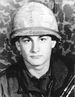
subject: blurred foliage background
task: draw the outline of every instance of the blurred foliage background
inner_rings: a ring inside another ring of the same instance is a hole
[[[43,2],[43,3],[47,4],[48,7],[52,9],[57,19],[59,27],[59,30],[62,36],[63,41],[62,42],[59,47],[59,53],[63,56],[69,57],[73,59],[74,61],[75,59],[75,0],[36,0],[37,1]],[[16,50],[13,50],[16,52],[13,52],[12,48],[15,49],[14,46],[13,48],[9,41],[9,35],[11,32],[11,23],[14,15],[16,11],[19,7],[23,5],[23,3],[30,1],[28,0],[0,0],[0,72],[7,68],[10,64],[17,61],[17,57]],[[34,0],[32,0],[34,1],[36,1]]]

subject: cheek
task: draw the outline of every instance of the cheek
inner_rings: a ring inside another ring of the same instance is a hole
[[[46,48],[46,52],[49,56],[51,53],[52,48],[49,46],[47,46]]]
[[[44,50],[48,52],[49,51],[52,49],[52,45],[51,42],[46,42],[48,43],[45,43],[42,47]]]
[[[49,46],[47,46],[44,54],[45,54],[45,59],[49,59],[50,60],[52,48]]]
[[[29,54],[31,49],[30,48],[30,47],[22,45],[21,48],[21,52],[24,58],[26,58]]]
[[[42,45],[42,50],[43,54],[47,55],[47,56],[51,54],[52,47],[50,46],[52,45],[47,44],[43,46]]]

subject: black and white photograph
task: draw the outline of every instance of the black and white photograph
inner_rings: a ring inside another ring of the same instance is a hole
[[[0,0],[0,97],[75,97],[75,0]]]

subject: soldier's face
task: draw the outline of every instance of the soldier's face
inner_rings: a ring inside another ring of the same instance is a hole
[[[27,62],[31,65],[34,66],[38,66],[42,65],[46,63],[49,63],[52,49],[55,45],[56,43],[56,41],[53,41],[50,36],[23,36],[25,37],[21,37],[19,40],[19,41],[16,42],[16,46],[18,50],[19,50],[23,57],[25,62]]]

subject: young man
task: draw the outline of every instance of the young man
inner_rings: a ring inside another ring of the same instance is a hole
[[[61,88],[61,87],[60,82],[61,84],[62,84],[64,79],[65,79],[66,75],[67,74],[63,66],[63,72],[65,71],[64,76],[62,74],[63,78],[62,76],[59,84],[59,81],[54,75],[52,68],[53,59],[51,58],[52,54],[52,49],[55,47],[57,40],[61,40],[61,36],[59,35],[57,23],[55,17],[52,12],[48,7],[43,4],[36,2],[31,2],[24,4],[17,12],[14,18],[13,30],[10,36],[11,38],[11,42],[14,43],[17,49],[22,57],[18,62],[10,66],[4,73],[3,77],[1,77],[0,82],[0,97],[55,97],[53,96],[57,97],[56,94],[57,89]],[[58,69],[57,73],[59,71]],[[62,79],[62,83],[61,81]]]

